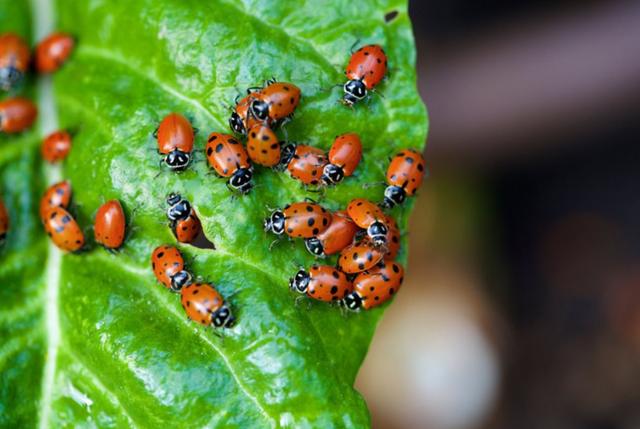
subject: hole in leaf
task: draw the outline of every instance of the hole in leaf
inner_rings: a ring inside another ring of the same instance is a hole
[[[387,13],[386,13],[384,17],[385,23],[388,23],[392,21],[398,16],[398,11],[396,10],[394,10]]]

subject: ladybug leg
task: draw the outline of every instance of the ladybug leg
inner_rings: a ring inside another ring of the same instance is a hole
[[[155,139],[157,139],[158,135],[158,131],[159,129],[160,128],[156,127],[152,134]]]
[[[360,38],[359,38],[351,45],[350,49],[350,53],[353,55],[354,51],[355,53],[355,48],[359,43],[360,45]]]
[[[316,204],[318,203],[313,199],[309,197],[305,197],[304,200],[306,202],[310,202]]]
[[[251,86],[253,87],[248,87],[246,91],[247,91],[247,94],[251,94],[253,92],[259,91],[263,89],[265,87],[255,86]]]
[[[270,244],[268,248],[269,250],[270,252],[274,246],[278,243],[279,243],[280,239],[281,238],[276,238],[278,239],[273,240]]]
[[[386,182],[374,182],[372,183],[366,183],[362,185],[364,189],[368,189],[372,187],[381,186],[386,186]]]

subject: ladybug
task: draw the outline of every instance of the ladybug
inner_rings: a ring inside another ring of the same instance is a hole
[[[276,121],[284,119],[291,116],[296,108],[300,100],[301,92],[297,86],[291,83],[285,82],[271,82],[265,87],[251,95],[251,102],[249,110],[249,114],[260,121],[265,121],[269,120]]]
[[[169,207],[167,211],[167,216],[170,221],[171,228],[178,241],[182,243],[191,243],[198,236],[202,229],[201,223],[195,211],[189,202],[178,194],[171,193],[167,199],[167,203]]]
[[[118,250],[122,245],[125,238],[126,218],[122,206],[118,200],[111,200],[102,205],[98,210],[95,218],[94,229],[95,241],[110,250]]]
[[[185,286],[191,284],[192,280],[192,276],[185,268],[184,260],[179,250],[173,246],[163,245],[154,249],[151,258],[153,272],[159,282],[172,291],[179,292]]]
[[[379,45],[366,45],[354,52],[351,57],[345,71],[345,74],[348,80],[344,85],[343,103],[348,106],[352,106],[357,102],[363,99],[367,96],[369,90],[371,90],[385,77],[387,70],[387,58],[383,48]]]
[[[2,246],[5,242],[10,225],[10,221],[9,214],[2,200],[0,200],[0,246]]]
[[[236,105],[233,109],[233,111],[229,119],[229,125],[232,131],[241,135],[246,135],[248,130],[260,122],[254,117],[249,115],[249,108],[254,93],[248,90],[248,95],[236,102]],[[270,125],[271,120],[265,120],[266,125]]]
[[[67,209],[70,203],[72,190],[71,189],[71,185],[69,181],[64,181],[52,185],[46,190],[41,199],[40,202],[39,214],[43,224],[46,220],[45,216],[49,209],[53,207],[60,207]]]
[[[71,135],[66,131],[57,131],[50,134],[45,138],[41,147],[41,152],[42,156],[47,162],[52,163],[64,160],[67,156],[71,148],[72,142]]]
[[[247,152],[240,142],[232,136],[226,134],[216,133],[211,133],[205,148],[207,159],[209,164],[216,172],[221,177],[229,177],[227,185],[232,191],[236,191],[242,194],[248,193],[253,187],[252,179],[253,175],[253,169]]]
[[[280,170],[285,164],[292,178],[299,180],[305,185],[319,185],[323,170],[328,161],[324,152],[320,149],[312,146],[304,145],[297,145],[290,143],[283,148],[280,165]]]
[[[7,133],[15,133],[20,132],[30,127],[37,117],[37,107],[28,99],[20,97],[15,97],[4,100],[0,103],[0,131]]]
[[[189,165],[194,145],[194,130],[190,122],[183,116],[177,113],[169,113],[161,122],[156,132],[158,149],[159,154],[165,155],[162,161],[171,169],[175,171],[179,171],[183,170]]]
[[[190,319],[205,326],[210,326],[230,328],[235,323],[235,319],[228,305],[212,284],[204,283],[196,283],[188,285],[181,290],[181,300],[182,306]]]
[[[322,182],[326,185],[334,185],[342,181],[344,177],[351,176],[360,162],[362,155],[362,145],[359,136],[355,133],[348,133],[336,137],[328,154],[329,162],[323,169]]]
[[[346,308],[355,311],[362,309],[371,309],[391,299],[394,294],[399,290],[403,282],[404,270],[400,264],[388,258],[376,265],[376,267],[357,276],[353,282],[353,292],[347,295],[342,301]]]
[[[308,251],[315,256],[324,257],[340,252],[354,241],[355,236],[359,229],[355,223],[351,220],[344,210],[333,213],[331,222],[328,228],[316,236],[305,239],[305,245]]]
[[[386,237],[386,246],[387,252],[386,258],[393,260],[395,259],[399,251],[401,243],[400,242],[401,235],[400,230],[395,220],[390,216],[386,216],[386,225],[388,231]]]
[[[81,249],[85,242],[84,235],[77,222],[66,209],[59,207],[52,207],[46,212],[44,225],[45,230],[56,246],[62,250],[69,252],[75,252]]]
[[[387,186],[384,192],[383,207],[390,208],[403,203],[407,196],[413,196],[422,183],[425,172],[425,162],[422,154],[414,150],[408,149],[399,153],[393,157],[386,173],[386,180]]]
[[[297,272],[295,276],[289,280],[290,289],[301,294],[305,294],[309,297],[320,301],[329,302],[342,300],[348,294],[352,292],[353,286],[345,274],[334,267],[323,265],[313,265],[308,271],[301,269]]]
[[[372,268],[383,259],[384,255],[383,251],[367,242],[364,242],[359,244],[352,244],[341,251],[338,261],[338,267],[344,272],[350,274],[358,273]]]
[[[347,213],[356,224],[361,228],[366,229],[367,236],[370,238],[374,246],[382,246],[386,245],[386,237],[388,230],[386,223],[386,216],[379,207],[366,199],[359,198],[351,201],[347,208]]]
[[[30,51],[25,41],[18,35],[14,33],[5,33],[0,36],[0,89],[7,91],[19,84],[23,79],[28,67],[30,59]]]
[[[69,57],[74,47],[75,43],[74,39],[69,34],[57,32],[50,35],[40,42],[37,46],[35,52],[35,61],[38,72],[43,73],[49,73],[57,71]]]
[[[291,237],[304,238],[308,238],[316,236],[328,228],[332,219],[331,213],[321,206],[315,203],[303,202],[298,202],[290,205],[286,205],[283,210],[276,210],[268,217],[264,221],[264,227],[265,231],[270,231],[278,235],[285,233]]]
[[[263,123],[260,123],[253,126],[248,132],[247,149],[248,154],[252,161],[260,165],[267,167],[274,167],[279,163],[281,154],[281,147],[278,139],[276,135],[269,126]]]

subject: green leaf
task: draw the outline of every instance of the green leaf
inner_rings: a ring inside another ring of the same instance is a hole
[[[25,1],[0,0],[0,31],[15,30],[30,39],[31,22],[40,36],[48,25],[75,35],[79,44],[71,60],[54,76],[52,93],[47,78],[23,89],[40,100],[40,130],[0,139],[0,189],[11,213],[12,229],[0,260],[0,427],[222,427],[227,428],[314,427],[367,427],[371,423],[365,402],[352,386],[384,307],[351,315],[317,302],[296,306],[286,283],[299,264],[310,265],[313,260],[301,243],[280,243],[268,251],[272,238],[261,230],[268,208],[314,196],[287,176],[258,168],[254,178],[258,186],[248,196],[232,199],[223,181],[209,174],[202,149],[209,131],[228,132],[226,107],[241,90],[271,77],[296,83],[303,91],[303,100],[287,130],[289,138],[328,149],[336,134],[352,131],[360,133],[365,155],[356,175],[328,192],[322,203],[330,209],[343,208],[352,197],[381,200],[383,187],[364,189],[362,184],[383,181],[387,158],[403,147],[422,148],[426,134],[426,113],[416,91],[415,51],[405,0],[358,2],[345,0],[326,2],[152,0],[34,1],[33,14]],[[239,323],[220,336],[186,319],[177,296],[155,283],[148,258],[156,245],[175,242],[164,217],[164,198],[169,191],[179,191],[193,203],[216,250],[180,246],[194,273],[214,282],[231,303]],[[37,203],[46,183],[58,176],[71,179],[79,223],[88,226],[97,207],[108,199],[119,198],[132,218],[134,231],[123,252],[113,256],[98,247],[79,255],[62,255],[47,242],[37,219]],[[336,103],[342,89],[329,87],[344,82],[343,67],[356,40],[383,45],[389,57],[390,78],[379,87],[383,95],[351,110]],[[182,175],[159,171],[152,132],[164,115],[172,110],[187,114],[198,129],[196,162]],[[78,129],[73,149],[63,168],[42,166],[38,150],[40,136],[55,127]],[[411,202],[393,212],[404,229]],[[386,24],[385,13],[398,11],[396,18]],[[400,260],[406,262],[405,241]],[[53,15],[44,15],[50,5]]]

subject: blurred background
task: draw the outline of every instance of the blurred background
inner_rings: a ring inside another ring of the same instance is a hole
[[[375,428],[473,429],[478,428],[612,429],[640,427],[640,2],[610,1],[524,0],[517,1],[427,0],[412,2],[410,9],[417,39],[420,90],[430,112],[431,124],[426,153],[431,176],[423,187],[411,222],[409,274],[402,291],[384,316],[356,385],[369,402]]]

